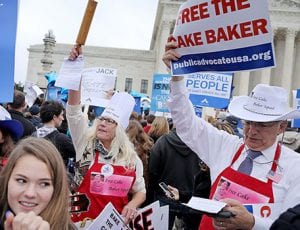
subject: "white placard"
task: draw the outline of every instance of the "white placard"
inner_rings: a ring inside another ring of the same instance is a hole
[[[101,67],[94,67],[92,68],[87,68],[82,71],[81,90],[81,103],[88,105],[92,105],[104,107],[106,106],[109,100],[107,92],[114,89],[117,73],[116,69]]]
[[[55,85],[56,87],[60,87],[68,89],[77,90],[79,89],[81,77],[81,73],[84,67],[84,61],[83,56],[80,55],[78,58],[72,61],[66,58],[64,60],[56,80]]]
[[[37,97],[44,93],[38,86],[31,82],[26,81],[24,87],[25,97],[26,103],[27,103],[29,107],[31,107],[35,101]]]
[[[124,223],[123,219],[111,203],[108,203],[105,207],[100,214],[92,223],[87,229],[88,230],[101,230],[105,229],[116,230],[130,230]]]
[[[160,201],[156,201],[149,205],[138,211],[138,214],[134,220],[129,224],[130,228],[134,230],[141,229],[146,230],[150,229],[157,230],[164,229],[168,229],[168,224],[169,216],[168,218],[169,212],[169,205],[160,207],[159,202]]]
[[[268,0],[234,0],[230,1],[200,0],[188,0],[182,4],[179,10],[173,35],[178,44],[178,52],[183,56],[177,61],[172,63],[172,75],[182,75],[191,73],[212,71],[213,72],[231,72],[257,69],[275,66],[275,61],[273,44],[272,29],[269,17],[268,4]]]
[[[226,203],[224,202],[213,200],[197,197],[192,197],[186,205],[191,208],[204,212],[214,214],[216,214],[223,209],[226,205]]]

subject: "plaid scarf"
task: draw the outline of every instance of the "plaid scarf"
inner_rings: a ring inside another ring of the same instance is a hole
[[[102,143],[98,140],[96,140],[95,146],[95,150],[99,151],[99,152],[103,157],[103,158],[107,160],[112,158],[112,156],[108,156],[109,152],[105,149]]]

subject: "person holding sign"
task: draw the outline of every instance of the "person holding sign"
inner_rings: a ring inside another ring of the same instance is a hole
[[[55,229],[64,230],[75,230],[76,228],[70,218],[68,207],[68,200],[69,194],[67,174],[64,164],[59,152],[52,143],[45,139],[41,138],[30,137],[20,141],[11,154],[6,165],[1,172],[0,181],[0,230],[30,230],[34,229],[45,230]]]
[[[77,192],[81,195],[85,196],[86,204],[83,208],[77,203],[78,197],[74,199],[73,211],[72,220],[76,222],[82,221],[86,218],[95,219],[109,202],[122,214],[126,223],[133,219],[137,213],[137,209],[144,201],[146,196],[145,184],[143,176],[143,165],[127,135],[125,130],[128,125],[130,115],[134,107],[135,101],[133,97],[126,92],[115,93],[110,100],[103,112],[94,122],[92,127],[88,128],[88,122],[82,113],[80,101],[80,91],[69,90],[68,104],[66,108],[67,114],[67,118],[72,138],[76,151],[76,161],[79,161],[79,165],[80,173],[75,173],[80,185]],[[81,52],[81,47],[74,47],[71,52],[69,58],[74,61]],[[131,197],[130,201],[127,197]]]
[[[232,115],[243,120],[244,126],[244,137],[241,138],[216,129],[203,119],[196,116],[186,90],[182,76],[172,76],[171,85],[171,96],[168,104],[179,136],[210,168],[212,185],[210,199],[215,199],[220,196],[218,192],[218,184],[222,181],[227,181],[227,190],[223,190],[221,201],[228,203],[225,209],[234,215],[229,218],[211,218],[204,216],[200,225],[200,229],[268,229],[272,223],[282,212],[300,202],[300,167],[300,156],[292,150],[278,143],[277,135],[284,132],[287,126],[287,119],[300,118],[300,110],[288,111],[288,93],[281,87],[259,84],[252,90],[249,96],[240,96],[231,101],[228,108]],[[170,61],[178,60],[180,56],[175,50],[178,46],[176,42],[167,42],[163,59],[166,65],[170,68]]]

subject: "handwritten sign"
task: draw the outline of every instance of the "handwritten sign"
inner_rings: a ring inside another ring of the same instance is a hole
[[[174,38],[178,43],[178,52],[183,55],[178,61],[172,63],[171,69],[173,75],[181,75],[185,74],[205,71],[230,72],[256,69],[275,66],[274,54],[272,40],[272,30],[269,18],[267,0],[230,0],[226,1],[214,0],[189,0],[180,7],[174,31]]]
[[[66,58],[64,60],[61,67],[54,86],[68,89],[77,90],[79,89],[81,77],[81,73],[84,67],[84,61],[83,56],[80,55],[78,58],[73,61],[70,60]]]
[[[239,201],[243,204],[251,204],[264,203],[268,203],[269,199],[269,197],[263,195],[255,191],[248,188],[242,186],[223,177],[222,176],[218,183],[216,191],[213,197],[214,200],[221,200],[227,198],[235,199],[235,200]]]
[[[127,196],[128,192],[132,185],[132,183],[134,178],[133,177],[118,175],[110,175],[108,176],[104,174],[102,174],[98,172],[92,172],[91,175],[90,191],[95,194],[104,195],[123,197]]]
[[[92,105],[105,107],[109,99],[107,96],[107,91],[114,89],[117,72],[117,70],[109,68],[101,67],[90,68],[84,69],[82,73],[81,88],[81,102],[88,105]]]

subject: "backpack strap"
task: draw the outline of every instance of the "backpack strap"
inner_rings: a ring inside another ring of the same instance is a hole
[[[50,133],[43,138],[45,138],[49,140],[55,145],[56,145],[56,140],[60,133],[58,130],[54,130],[54,131]]]

